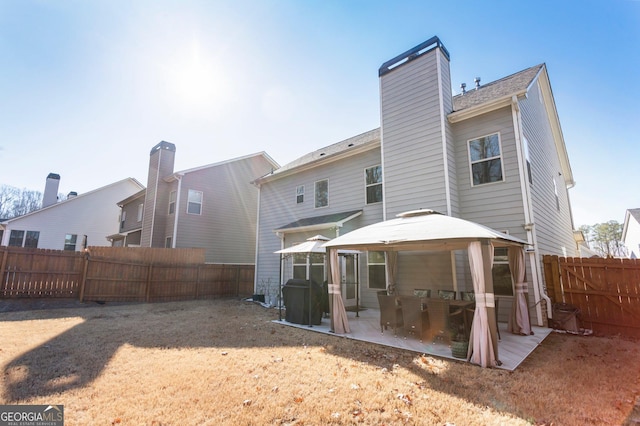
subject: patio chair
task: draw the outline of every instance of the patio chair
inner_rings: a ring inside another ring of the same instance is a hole
[[[475,301],[475,292],[471,291],[462,291],[460,292],[461,300],[468,301]]]
[[[455,300],[456,296],[456,292],[452,290],[438,290],[438,298],[443,299],[451,300]]]
[[[414,289],[414,296],[416,296],[422,298],[427,298],[431,297],[431,289]]]
[[[432,298],[426,300],[427,309],[430,327],[430,333],[432,341],[440,339],[450,344],[451,339],[451,321],[454,320],[458,322],[462,320],[463,309],[456,309],[453,311],[450,310],[450,304],[448,299],[438,299]]]
[[[405,333],[405,338],[408,333],[413,333],[418,337],[420,341],[424,340],[425,336],[428,336],[429,328],[429,316],[427,310],[423,310],[424,299],[413,296],[401,296],[400,300],[402,308],[403,326]]]
[[[384,333],[384,329],[388,329],[389,326],[393,328],[394,334],[396,336],[396,329],[403,326],[402,308],[396,302],[396,296],[383,294],[379,291],[377,295],[380,309],[380,320],[381,332]]]

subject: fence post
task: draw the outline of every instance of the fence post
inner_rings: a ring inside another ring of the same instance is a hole
[[[554,286],[554,298],[556,303],[564,303],[564,300],[560,275],[559,260],[559,256],[551,256],[551,273]]]
[[[241,271],[240,270],[241,267],[238,265],[235,266],[236,274],[236,292],[235,297],[237,297],[239,296]]]
[[[6,265],[8,254],[8,247],[4,247],[3,251],[3,255],[2,262],[0,268],[0,276],[1,284],[0,282],[1,295],[4,295],[5,290],[6,291],[5,287],[5,283],[4,276]]]
[[[200,273],[201,265],[198,264],[196,267],[196,282],[195,295],[195,299],[198,299],[199,297],[199,293],[200,277]]]
[[[153,266],[152,263],[149,263],[148,268],[145,293],[145,302],[149,303],[150,299],[150,290],[151,284],[152,270]]]
[[[84,263],[83,268],[83,273],[80,285],[79,300],[82,303],[84,299],[85,288],[87,275],[88,271],[89,258],[89,254],[85,253]]]

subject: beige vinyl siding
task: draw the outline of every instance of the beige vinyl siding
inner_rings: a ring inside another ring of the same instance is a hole
[[[260,155],[247,158],[186,173],[182,178],[181,189],[177,206],[178,224],[176,247],[201,247],[206,249],[205,260],[211,263],[245,263],[250,264],[254,263],[258,190],[251,182],[255,177],[266,174],[273,166]],[[188,190],[202,191],[203,195],[201,215],[187,214]],[[173,236],[173,214],[165,230],[165,236]],[[176,180],[172,189],[176,189],[178,184]],[[162,210],[167,210],[165,205]]]
[[[126,232],[135,229],[140,229],[142,226],[142,221],[138,221],[138,208],[139,204],[144,203],[144,195],[128,203],[122,207],[122,211],[127,213],[126,214],[124,225],[121,229],[120,227],[120,232]]]
[[[157,145],[159,148],[150,155],[147,184],[145,200],[144,202],[146,207],[143,217],[143,229],[141,239],[141,245],[148,247],[159,247],[161,248],[165,246],[165,231],[167,226],[168,214],[169,189],[170,185],[163,178],[173,173],[174,162],[175,158],[175,151],[165,148],[162,143]]]
[[[399,253],[398,260],[398,266],[397,289],[399,295],[413,295],[414,288],[418,288],[431,289],[431,297],[437,297],[437,290],[442,289],[451,290],[453,287],[453,278],[451,264],[451,256],[449,251],[445,252],[433,252],[409,252]]]
[[[110,241],[105,237],[118,233],[120,208],[117,203],[141,190],[140,185],[132,179],[124,179],[93,191],[85,193],[12,220],[8,222],[4,235],[6,245],[12,230],[39,231],[38,248],[44,249],[63,250],[66,234],[77,234],[76,251],[80,251],[82,247],[83,236],[87,235],[88,246],[107,246],[111,245]]]
[[[534,86],[529,92],[527,97],[519,101],[521,112],[523,132],[528,141],[533,181],[531,188],[531,195],[533,203],[533,221],[535,225],[536,241],[540,254],[550,254],[563,256],[563,246],[566,250],[566,255],[571,256],[577,255],[573,234],[568,192],[561,172],[561,168],[548,117],[543,104],[539,99],[540,91]],[[559,196],[560,212],[557,208],[553,183],[555,178]]]
[[[256,283],[269,278],[279,280],[279,256],[273,253],[281,248],[281,240],[273,231],[299,219],[357,210],[363,210],[362,215],[347,222],[339,229],[320,229],[303,233],[298,232],[285,234],[284,246],[288,247],[294,242],[319,234],[332,238],[363,226],[382,221],[382,203],[366,204],[364,172],[366,168],[380,164],[380,148],[377,147],[337,161],[327,161],[313,168],[292,175],[277,178],[262,184],[260,194],[259,243],[257,248]],[[314,208],[313,189],[314,182],[323,179],[329,179],[329,205],[323,208]],[[305,185],[305,198],[303,203],[296,203],[296,188],[300,185]],[[360,273],[361,281],[367,277],[362,275],[366,268],[366,262],[361,255],[360,264]],[[373,302],[374,296],[366,296]],[[366,292],[362,291],[363,299]],[[367,285],[362,285],[363,290]]]
[[[456,155],[458,176],[457,181],[460,200],[460,218],[476,222],[500,231],[508,230],[510,234],[526,240],[526,234],[522,226],[524,222],[524,211],[520,177],[519,173],[511,107],[506,107],[454,124],[453,126],[456,143]],[[472,186],[471,180],[468,144],[469,140],[499,132],[503,173],[503,181]]]
[[[404,64],[384,75],[380,79],[383,158],[383,165],[385,176],[385,206],[387,219],[392,218],[400,212],[421,208],[430,208],[447,213],[444,178],[444,163],[442,139],[442,126],[439,91],[443,80],[448,80],[448,61],[441,56],[441,67],[447,71],[438,76],[437,55],[441,55],[438,48],[408,63]],[[450,97],[450,91],[444,93]]]

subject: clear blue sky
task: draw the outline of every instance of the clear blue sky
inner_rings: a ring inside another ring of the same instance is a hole
[[[546,62],[576,184],[570,192],[576,226],[614,220],[622,223],[626,209],[640,207],[640,141],[636,127],[640,121],[638,90],[640,83],[640,0],[433,1],[266,0],[244,1],[0,0],[0,184],[42,191],[49,171],[61,174],[60,192],[86,192],[130,176],[145,184],[150,149],[162,139],[177,144],[176,171],[264,151],[282,165],[306,153],[379,126],[378,68],[383,62],[437,34],[451,54],[452,85],[456,94],[462,81],[471,87],[477,75],[486,83],[542,62]]]

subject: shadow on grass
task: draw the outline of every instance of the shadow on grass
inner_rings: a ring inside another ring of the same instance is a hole
[[[81,317],[83,322],[68,329],[35,348],[7,362],[4,367],[4,401],[9,403],[50,395],[90,386],[103,372],[118,350],[125,344],[143,348],[173,349],[178,348],[239,348],[276,349],[280,347],[321,347],[328,354],[373,367],[392,371],[399,366],[416,375],[415,392],[426,389],[453,395],[477,406],[487,406],[518,417],[524,417],[527,409],[516,404],[508,405],[508,398],[502,394],[518,392],[510,381],[521,375],[532,380],[536,373],[536,368],[524,369],[514,374],[503,370],[485,369],[466,363],[418,355],[413,352],[345,338],[288,327],[272,322],[278,315],[277,310],[263,308],[255,304],[236,300],[217,300],[113,306],[93,306],[89,309],[74,309],[8,313],[0,315],[0,321],[11,321]]]
[[[240,321],[235,331],[229,324],[221,329],[220,322],[227,318],[238,318],[242,311],[255,307],[247,303],[217,300],[187,302],[144,304],[123,303],[102,305],[93,304],[77,309],[58,309],[10,312],[3,313],[0,322],[71,318],[82,318],[83,322],[70,328],[35,348],[8,362],[4,368],[4,400],[14,402],[40,396],[45,396],[87,386],[101,374],[118,349],[125,344],[139,347],[168,349],[201,347],[236,346],[240,342],[262,346],[257,341],[253,342],[251,338],[237,339],[250,325]]]

